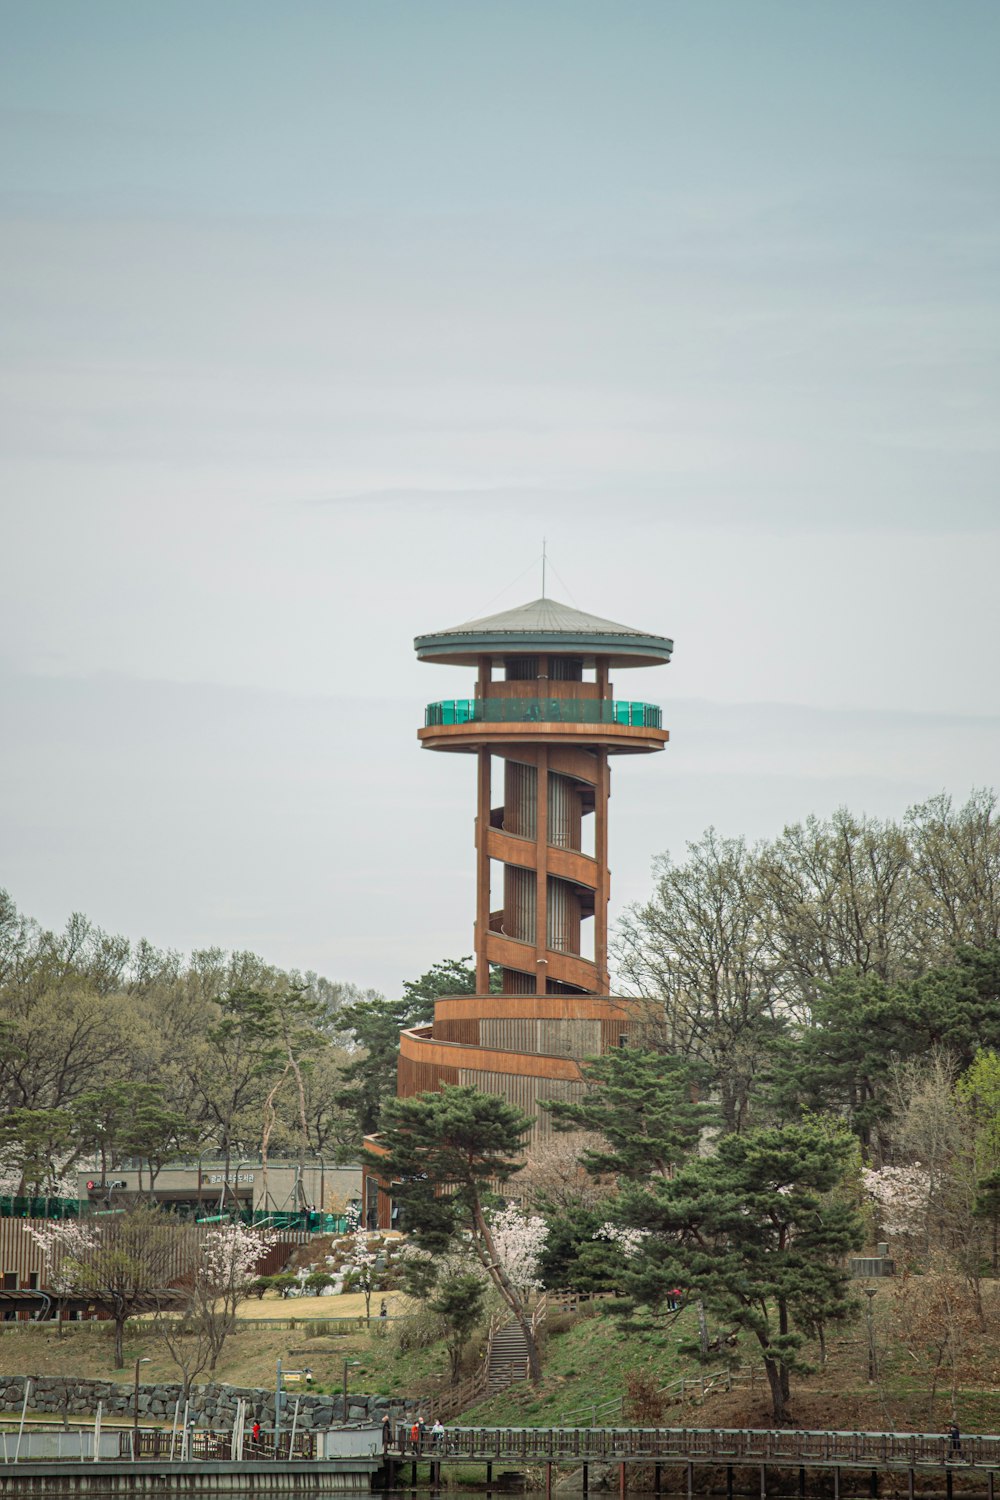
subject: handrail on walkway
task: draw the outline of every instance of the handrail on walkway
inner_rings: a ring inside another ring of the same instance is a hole
[[[599,1462],[785,1465],[797,1467],[887,1469],[949,1468],[956,1464],[981,1469],[1000,1469],[1000,1435],[962,1436],[957,1445],[949,1435],[921,1433],[813,1431],[775,1429],[450,1427],[436,1444],[426,1434],[421,1446],[422,1456],[440,1460],[523,1463],[577,1463]],[[396,1434],[400,1454],[406,1456],[409,1447],[407,1427],[401,1426]]]

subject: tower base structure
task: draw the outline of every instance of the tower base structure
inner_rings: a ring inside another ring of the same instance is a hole
[[[433,1024],[402,1032],[397,1075],[397,1097],[406,1098],[452,1085],[471,1086],[482,1092],[500,1096],[534,1119],[526,1143],[528,1151],[557,1137],[545,1102],[578,1099],[585,1093],[581,1065],[587,1060],[625,1045],[637,1021],[634,1001],[614,996],[465,995],[437,999]],[[362,1190],[364,1223],[370,1230],[403,1227],[390,1184],[365,1171]],[[365,1139],[368,1150],[379,1153],[379,1137]],[[511,1197],[517,1196],[516,1180],[511,1186]]]

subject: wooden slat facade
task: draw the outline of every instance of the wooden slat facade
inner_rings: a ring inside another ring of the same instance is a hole
[[[480,1069],[462,1068],[459,1073],[459,1082],[483,1092],[500,1096],[533,1118],[535,1122],[531,1134],[532,1144],[548,1141],[554,1133],[551,1117],[541,1106],[544,1100],[572,1100],[582,1097],[584,1088],[581,1082],[507,1073],[498,1073]]]
[[[37,1287],[44,1290],[51,1285],[51,1273],[46,1272],[44,1253],[29,1231],[47,1228],[53,1221],[40,1219],[0,1218],[0,1271],[4,1284],[14,1289]],[[181,1281],[189,1274],[198,1260],[201,1244],[207,1234],[220,1226],[208,1224],[202,1225],[178,1222],[176,1242],[173,1247],[165,1284],[169,1286]],[[258,1262],[257,1274],[268,1274],[285,1263],[295,1246],[307,1242],[310,1237],[306,1232],[281,1231]],[[84,1218],[76,1222],[91,1223],[96,1221]],[[57,1270],[59,1258],[57,1254],[55,1265]]]
[[[459,1083],[459,1071],[457,1067],[439,1064],[432,1061],[422,1061],[400,1054],[397,1071],[397,1098],[408,1098],[424,1092],[436,1091],[446,1084],[453,1085]]]

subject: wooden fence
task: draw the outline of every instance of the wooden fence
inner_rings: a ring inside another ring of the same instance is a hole
[[[425,1454],[444,1461],[508,1462],[513,1464],[619,1462],[647,1464],[674,1463],[881,1470],[938,1469],[962,1466],[989,1470],[1000,1468],[1000,1435],[962,1437],[957,1449],[948,1435],[915,1433],[673,1428],[451,1428],[435,1448],[425,1443]],[[405,1447],[405,1430],[399,1432]]]
[[[297,1460],[310,1460],[316,1457],[315,1435],[307,1432],[296,1432],[293,1449],[290,1453],[290,1431],[279,1432],[276,1444],[273,1432],[262,1431],[260,1442],[254,1443],[248,1434],[244,1442],[243,1455],[245,1461],[287,1460],[291,1457]],[[140,1461],[170,1460],[172,1450],[174,1459],[180,1456],[182,1435],[166,1430],[139,1429],[135,1457]],[[196,1460],[232,1461],[232,1433],[219,1433],[194,1429],[188,1434],[187,1449],[189,1458]],[[120,1432],[120,1457],[127,1460],[133,1458],[132,1445],[135,1435],[129,1429]]]

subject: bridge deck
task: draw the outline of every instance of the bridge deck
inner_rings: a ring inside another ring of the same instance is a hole
[[[422,1445],[421,1457],[443,1462],[563,1463],[570,1464],[625,1462],[641,1464],[678,1463],[701,1465],[762,1465],[827,1469],[848,1468],[888,1470],[972,1468],[982,1470],[1000,1469],[1000,1435],[963,1436],[957,1451],[947,1435],[919,1433],[667,1428],[449,1428],[438,1445],[427,1435]],[[396,1456],[412,1457],[411,1447],[401,1432]]]

